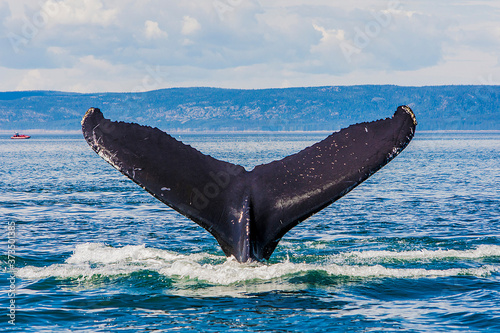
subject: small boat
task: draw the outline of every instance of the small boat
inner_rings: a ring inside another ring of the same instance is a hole
[[[13,139],[29,139],[30,137],[30,136],[22,134],[16,133],[10,138]]]

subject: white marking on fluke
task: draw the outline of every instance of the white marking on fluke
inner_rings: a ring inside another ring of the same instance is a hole
[[[417,122],[416,117],[412,110],[407,106],[402,106],[402,108],[406,113],[410,115],[413,121],[414,125],[417,125]]]

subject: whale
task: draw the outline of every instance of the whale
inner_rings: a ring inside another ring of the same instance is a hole
[[[283,159],[256,166],[250,171],[239,165],[216,159],[174,138],[160,129],[134,123],[107,120],[99,108],[89,108],[82,120],[82,130],[85,140],[96,153],[115,168],[162,202],[207,230],[216,239],[225,255],[243,263],[268,260],[285,234],[300,223],[345,195],[387,164],[406,148],[414,136],[417,123],[415,115],[409,106],[398,106],[393,116],[375,121],[355,124],[333,133],[321,141]]]

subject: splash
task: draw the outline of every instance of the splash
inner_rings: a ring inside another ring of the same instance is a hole
[[[322,272],[335,277],[370,278],[387,277],[402,278],[442,277],[463,275],[484,276],[500,271],[500,266],[485,265],[475,268],[429,269],[425,268],[399,268],[385,267],[382,263],[388,260],[417,261],[439,260],[456,258],[467,259],[481,259],[495,257],[500,257],[500,246],[483,245],[473,250],[401,251],[403,252],[376,251],[352,252],[330,256],[318,263],[295,263],[288,260],[274,264],[250,263],[242,264],[233,259],[206,254],[185,255],[154,248],[147,248],[143,245],[135,246],[130,245],[119,248],[109,247],[99,243],[87,243],[76,246],[73,254],[64,263],[43,267],[28,266],[18,270],[17,276],[26,279],[40,279],[50,277],[84,280],[105,276],[121,276],[143,271],[153,271],[166,277],[177,279],[201,281],[214,285],[229,285],[242,282],[249,283],[266,283],[312,272]]]
[[[477,259],[493,257],[500,257],[500,246],[490,245],[479,245],[476,249],[464,250],[436,250],[432,251],[423,249],[418,251],[403,251],[399,252],[393,251],[356,251],[340,254],[332,257],[331,259],[335,262],[356,261],[360,262],[381,261],[394,261],[398,260],[405,261],[412,261],[423,260],[427,261],[434,260],[461,259]]]

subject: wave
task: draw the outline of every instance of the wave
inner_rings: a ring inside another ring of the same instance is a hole
[[[423,260],[463,259],[477,259],[493,257],[500,257],[500,246],[492,245],[479,245],[476,249],[464,250],[455,250],[451,249],[447,250],[432,250],[404,251],[399,252],[393,251],[355,251],[336,255],[331,259],[338,261],[354,260],[357,261],[371,261],[375,260],[392,261],[402,260],[406,261]]]
[[[186,255],[140,245],[136,246],[130,245],[119,248],[110,247],[100,243],[87,243],[76,246],[73,254],[63,264],[56,264],[45,267],[26,266],[17,270],[17,276],[24,279],[35,280],[51,277],[65,279],[89,280],[93,278],[128,275],[143,271],[152,271],[169,278],[201,281],[215,285],[229,285],[242,282],[259,281],[269,282],[277,279],[290,277],[313,272],[323,272],[334,277],[371,278],[383,277],[402,278],[424,278],[457,276],[461,275],[484,276],[500,271],[500,265],[484,265],[474,268],[453,268],[439,269],[415,268],[399,268],[385,267],[382,263],[392,260],[406,261],[448,259],[479,259],[500,257],[500,246],[484,245],[472,250],[401,251],[364,251],[330,255],[319,263],[295,263],[288,260],[275,264],[253,263],[242,264],[231,258],[206,254],[196,254]]]

